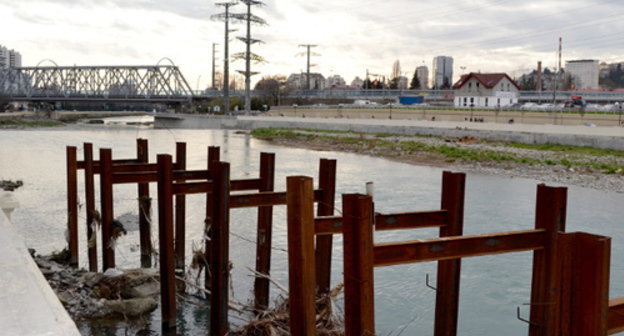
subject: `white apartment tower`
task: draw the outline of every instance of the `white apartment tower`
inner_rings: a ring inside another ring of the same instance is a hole
[[[452,77],[453,79],[453,58],[449,56],[438,56],[433,58],[432,79],[432,89],[450,88],[453,84]]]
[[[571,61],[566,61],[565,70],[566,73],[572,76],[573,83],[576,90],[587,89],[599,89],[599,82],[600,66],[598,60],[573,60]]]
[[[423,65],[416,68],[416,73],[419,80],[420,85],[420,89],[424,90],[428,89],[429,77],[429,72],[428,67]]]
[[[11,67],[22,67],[22,57],[20,53],[14,50],[10,50],[4,46],[0,45],[0,67],[5,69]]]
[[[18,52],[14,50],[10,50],[9,53],[9,67],[21,67],[22,65],[22,58],[21,53]]]

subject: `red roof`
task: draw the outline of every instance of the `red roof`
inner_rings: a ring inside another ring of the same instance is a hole
[[[460,76],[462,77],[451,87],[454,89],[458,89],[462,87],[469,79],[474,78],[478,80],[484,87],[490,89],[497,85],[503,78],[507,78],[519,91],[520,89],[517,83],[506,74],[504,73],[477,73],[471,72],[471,73]]]

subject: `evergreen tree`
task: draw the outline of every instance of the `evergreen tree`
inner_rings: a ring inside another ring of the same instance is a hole
[[[410,90],[416,90],[421,89],[420,81],[416,71],[415,71],[412,79],[410,85]]]

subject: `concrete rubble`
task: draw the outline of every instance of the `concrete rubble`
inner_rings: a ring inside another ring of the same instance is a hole
[[[158,297],[160,290],[158,270],[154,269],[138,269],[124,270],[110,269],[105,273],[89,272],[83,269],[73,268],[58,262],[59,255],[52,256],[33,256],[36,263],[63,305],[73,319],[102,319],[136,317],[151,313],[158,307]],[[34,255],[34,251],[30,251]]]

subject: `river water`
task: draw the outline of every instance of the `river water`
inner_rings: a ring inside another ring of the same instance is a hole
[[[208,130],[166,130],[97,126],[79,128],[67,128],[0,131],[0,179],[22,179],[26,184],[15,192],[22,206],[13,213],[13,222],[28,244],[42,254],[62,249],[65,244],[66,204],[65,183],[65,145],[79,146],[78,157],[82,158],[82,142],[92,142],[96,148],[112,148],[114,158],[135,157],[135,138],[149,139],[151,161],[155,161],[157,153],[174,153],[176,141],[188,142],[188,169],[203,169],[206,165],[206,148],[210,145],[222,146],[222,160],[230,162],[232,179],[257,177],[260,152],[276,152],[276,190],[285,190],[286,175],[305,175],[316,177],[319,157],[337,159],[337,209],[340,209],[340,193],[364,192],[366,182],[374,181],[376,210],[385,212],[439,209],[441,176],[443,169],[409,165],[362,155],[327,151],[323,152],[276,146],[230,131]],[[526,335],[527,325],[516,319],[516,307],[529,301],[532,252],[463,259],[462,264],[459,335]],[[379,335],[432,335],[435,292],[426,286],[425,277],[429,273],[435,283],[435,262],[379,268],[375,269],[375,303],[377,331]],[[467,178],[464,233],[472,234],[532,229],[537,180],[515,179],[469,174]],[[568,231],[584,231],[613,237],[612,245],[611,298],[624,296],[624,225],[621,215],[624,195],[571,186],[568,191]],[[245,303],[251,298],[252,279],[247,268],[254,265],[255,246],[247,240],[255,241],[255,210],[246,209],[231,211],[231,252],[234,298]],[[274,214],[275,225],[272,276],[287,286],[287,268],[285,207],[276,207]],[[187,247],[200,246],[204,212],[204,196],[187,196]],[[139,267],[138,231],[130,231],[117,245],[117,262],[124,267]],[[179,331],[189,335],[200,334],[207,322],[206,311],[192,305],[183,305]],[[136,186],[115,186],[115,215],[136,214]],[[375,242],[430,238],[437,236],[437,229],[376,233]],[[340,283],[342,276],[341,238],[336,235],[334,246],[332,284]],[[146,323],[154,335],[158,333],[160,323],[156,312]],[[123,335],[125,328],[113,326],[105,333]],[[86,251],[81,250],[81,265],[86,266]],[[81,248],[85,247],[84,232],[81,232]],[[80,185],[80,203],[84,202],[83,189]],[[151,185],[155,205],[156,185]],[[522,306],[524,316],[528,316],[528,306]],[[89,327],[81,326],[83,332],[89,333]],[[278,295],[277,289],[272,288],[272,296]]]

